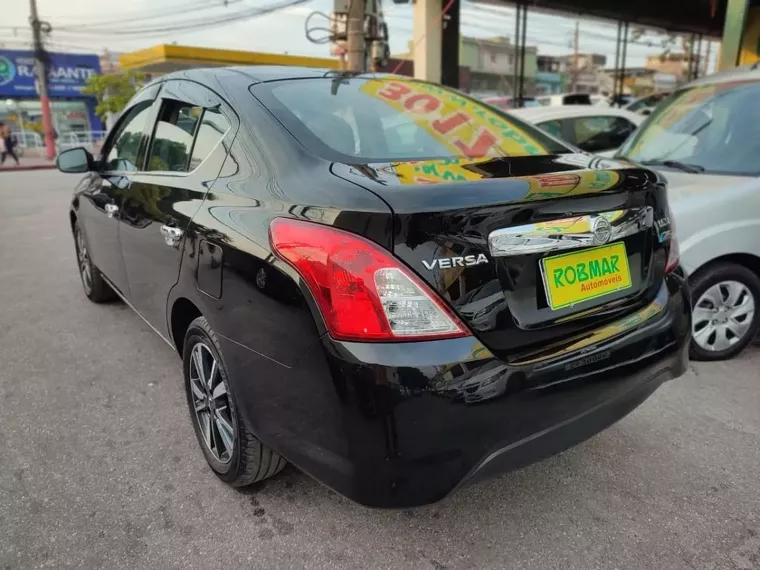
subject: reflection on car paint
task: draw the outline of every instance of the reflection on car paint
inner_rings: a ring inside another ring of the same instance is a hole
[[[667,287],[663,284],[656,297],[649,305],[637,312],[597,330],[588,336],[558,351],[553,351],[549,357],[544,356],[515,362],[516,365],[525,365],[559,357],[568,353],[574,352],[617,336],[635,328],[662,312],[667,303],[668,295]]]

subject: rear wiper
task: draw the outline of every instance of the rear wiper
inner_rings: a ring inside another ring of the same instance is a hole
[[[661,165],[667,167],[675,168],[690,173],[701,173],[705,171],[704,167],[700,165],[689,164],[674,160],[651,160],[642,162],[642,164],[654,166]]]

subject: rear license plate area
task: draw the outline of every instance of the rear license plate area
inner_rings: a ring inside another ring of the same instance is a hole
[[[632,287],[631,275],[625,243],[619,242],[613,244],[601,246],[544,258],[539,262],[548,306],[553,310],[557,310],[570,307]]]

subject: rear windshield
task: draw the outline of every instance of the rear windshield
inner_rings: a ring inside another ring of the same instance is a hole
[[[357,162],[377,162],[431,159],[536,156],[572,152],[569,148],[539,130],[494,108],[451,90],[434,85],[401,78],[327,78],[290,80],[256,85],[251,89],[302,144],[317,154],[329,159],[351,159]]]
[[[591,105],[591,100],[590,95],[586,94],[572,94],[564,96],[563,101],[563,105]]]

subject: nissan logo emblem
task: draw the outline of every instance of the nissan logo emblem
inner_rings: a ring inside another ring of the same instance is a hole
[[[593,235],[595,243],[603,244],[607,243],[611,238],[612,230],[610,222],[604,217],[599,216],[594,220],[592,228]]]

